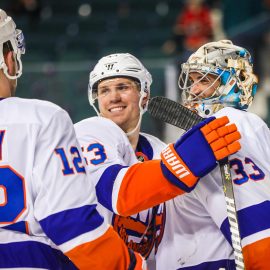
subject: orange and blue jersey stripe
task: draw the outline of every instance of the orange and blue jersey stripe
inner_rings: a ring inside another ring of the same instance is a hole
[[[174,197],[184,193],[184,191],[170,183],[163,175],[160,164],[160,160],[152,160],[147,162],[135,164],[129,167],[116,164],[108,167],[102,174],[96,187],[98,200],[104,207],[117,214],[124,216],[135,214]],[[115,183],[120,181],[119,190],[115,190]],[[117,196],[116,203],[113,200],[113,196]]]
[[[237,211],[240,230],[241,239],[260,232],[264,230],[270,229],[270,215],[268,214],[270,211],[270,201],[264,201],[264,202],[254,205],[245,208]],[[230,244],[232,244],[231,240],[231,236],[228,218],[226,218],[223,222],[220,229]]]
[[[253,237],[253,242],[249,244],[243,246],[243,253],[245,262],[245,266],[249,269],[256,269],[265,270],[269,269],[270,240],[269,232],[267,233],[270,229],[270,214],[266,214],[270,212],[270,201],[264,201],[264,202],[254,205],[245,208],[237,211],[238,213],[238,218],[240,229],[240,233],[243,245],[245,238],[249,237]],[[225,237],[232,246],[232,244],[230,229],[228,219],[227,217],[223,222],[220,228]]]

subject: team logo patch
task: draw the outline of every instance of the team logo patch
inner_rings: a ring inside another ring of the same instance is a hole
[[[139,214],[127,217],[123,217],[118,215],[113,215],[112,225],[114,229],[124,241],[128,247],[135,251],[140,253],[144,257],[147,259],[154,247],[156,252],[163,235],[165,219],[166,215],[165,210],[165,205],[160,205],[155,207],[148,211],[144,211],[139,213]]]

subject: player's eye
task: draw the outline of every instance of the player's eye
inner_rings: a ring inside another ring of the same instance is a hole
[[[204,85],[206,85],[210,83],[210,80],[207,78],[205,77],[201,79],[200,82],[201,83]]]
[[[110,91],[109,88],[102,88],[98,89],[98,96],[104,96],[108,95],[109,91]]]
[[[187,80],[187,83],[190,87],[193,83],[194,85],[194,80],[191,78],[190,78]]]
[[[117,90],[122,91],[129,90],[131,87],[131,85],[127,84],[121,84],[117,86]]]

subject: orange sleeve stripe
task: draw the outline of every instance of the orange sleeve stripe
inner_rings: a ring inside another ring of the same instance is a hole
[[[178,195],[185,193],[177,187],[173,185],[163,176],[160,165],[160,160],[152,160],[142,163],[135,164],[130,167],[125,175],[120,188],[118,196],[117,206],[117,210],[120,215],[125,216],[131,215],[159,204],[165,201],[173,198]]]
[[[80,270],[99,269],[115,269],[124,270],[128,269],[130,261],[128,250],[124,243],[113,229],[109,227],[105,234],[93,241],[82,244],[69,251],[65,253]]]
[[[270,237],[257,241],[254,243],[248,245],[243,248],[243,252],[245,265],[247,270],[269,270],[270,268]]]

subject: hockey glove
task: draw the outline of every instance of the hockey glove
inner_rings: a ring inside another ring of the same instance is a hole
[[[213,170],[217,166],[217,161],[221,160],[238,151],[241,147],[239,141],[238,141],[241,137],[235,124],[225,125],[229,123],[229,119],[225,116],[220,118],[211,117],[203,121],[184,134],[175,144],[171,144],[164,149],[161,154],[161,166],[163,174],[170,182],[185,191],[189,192],[194,189],[199,179]]]

